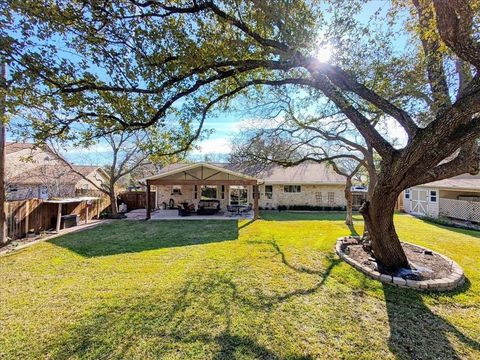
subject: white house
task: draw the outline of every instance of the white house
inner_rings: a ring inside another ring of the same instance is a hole
[[[480,175],[463,174],[452,178],[433,182],[408,189],[404,191],[404,210],[409,213],[416,215],[435,217],[433,218],[444,217],[480,223]]]

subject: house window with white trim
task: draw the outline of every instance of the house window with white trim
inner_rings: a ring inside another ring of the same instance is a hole
[[[284,188],[284,192],[287,193],[300,193],[301,191],[301,185],[285,185]]]
[[[410,199],[410,189],[406,189],[405,192],[405,199]]]
[[[273,186],[271,185],[265,185],[265,197],[268,199],[272,199],[273,195]]]
[[[435,190],[431,190],[430,193],[430,202],[437,202],[437,191]]]
[[[333,205],[335,200],[335,193],[333,192],[328,192],[328,203],[329,205]]]

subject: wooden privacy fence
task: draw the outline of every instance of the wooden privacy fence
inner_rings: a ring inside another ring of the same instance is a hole
[[[439,212],[441,216],[445,216],[453,218],[476,222],[480,222],[480,202],[468,201],[464,200],[444,199],[440,199],[439,204],[440,208]]]
[[[139,209],[145,209],[146,205],[145,201],[146,199],[146,192],[142,191],[134,191],[132,192],[123,192],[119,194],[119,197],[126,203],[128,211]],[[155,203],[155,192],[151,192],[150,197],[150,203],[153,204]]]
[[[29,232],[37,233],[55,228],[58,210],[58,204],[45,202],[40,199],[29,199],[27,200],[6,202],[7,230],[7,236],[13,239],[24,237]],[[85,218],[87,205],[86,201],[82,201],[68,204],[64,204],[63,208],[62,215],[74,214],[80,216],[80,221],[85,221]],[[110,206],[110,200],[107,198],[101,198],[94,201],[89,209],[88,216],[89,220],[94,218],[98,218],[101,213]]]

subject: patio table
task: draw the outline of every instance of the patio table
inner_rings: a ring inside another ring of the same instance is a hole
[[[236,211],[235,215],[239,215],[241,214],[241,210],[248,207],[247,205],[229,205],[233,208],[237,210]]]

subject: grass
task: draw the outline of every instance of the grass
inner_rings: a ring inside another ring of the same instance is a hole
[[[67,235],[0,258],[0,359],[28,358],[209,359],[340,359],[480,359],[480,233],[443,227],[404,215],[396,215],[397,229],[402,239],[435,249],[453,258],[464,268],[468,281],[462,289],[444,294],[426,293],[394,288],[369,279],[338,259],[333,252],[335,239],[350,232],[339,213],[313,214],[263,212],[263,220],[253,222],[213,221],[116,222],[83,232]],[[362,225],[357,217],[355,227],[360,233]]]

